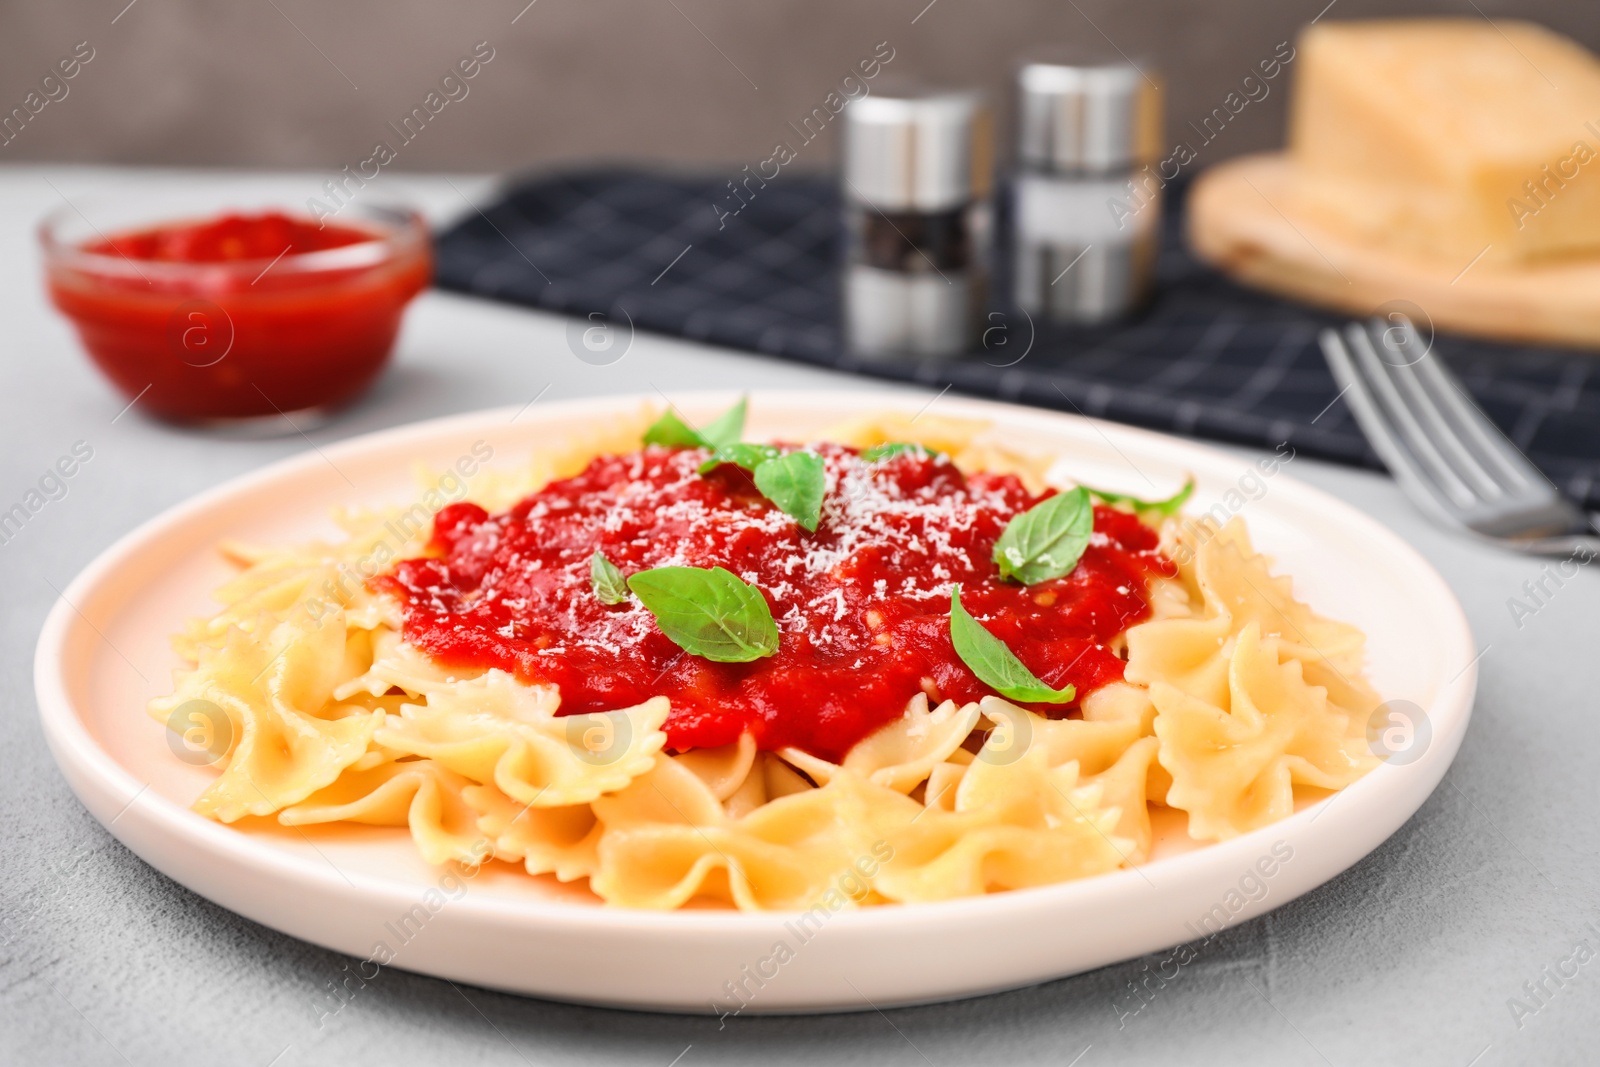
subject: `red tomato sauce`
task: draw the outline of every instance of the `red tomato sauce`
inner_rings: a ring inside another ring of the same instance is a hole
[[[271,211],[115,234],[47,258],[47,281],[54,304],[74,322],[89,354],[122,393],[156,415],[177,420],[247,418],[342,404],[374,381],[390,356],[405,305],[429,283],[432,259],[421,227],[386,244],[376,243],[396,233],[304,220]],[[349,248],[354,255],[338,261],[304,260],[304,255]],[[370,243],[370,256],[352,246]]]
[[[216,263],[245,260],[270,260],[282,254],[299,254],[342,247],[373,239],[371,234],[351,227],[325,223],[322,227],[274,211],[255,215],[230,214],[209,222],[152,228],[88,243],[84,250],[100,254],[115,254],[138,260],[189,263]]]
[[[1011,475],[964,475],[946,459],[911,453],[868,464],[850,447],[823,445],[829,487],[818,531],[812,535],[761,496],[746,473],[726,464],[704,477],[695,472],[705,450],[650,447],[634,454],[596,458],[582,474],[547,486],[499,516],[470,503],[450,505],[436,516],[430,557],[404,561],[373,583],[403,599],[405,640],[447,666],[501,668],[531,683],[559,684],[563,714],[615,710],[661,694],[671,699],[667,745],[675,751],[729,744],[749,729],[763,750],[792,746],[837,761],[858,741],[900,715],[917,692],[965,703],[993,693],[958,659],[948,633],[952,582],[962,584],[962,604],[1035,673],[1054,688],[1074,683],[1079,696],[1122,678],[1123,662],[1106,646],[1113,637],[1148,615],[1148,576],[1175,572],[1157,550],[1157,534],[1131,514],[1097,505],[1092,542],[1070,575],[1028,587],[1001,580],[992,559],[993,545],[1011,517],[1041,501]],[[778,653],[750,664],[717,663],[682,652],[637,600],[606,607],[591,590],[589,559],[597,548],[626,573],[667,565],[727,568],[762,590],[781,634]],[[1060,705],[1035,709],[1060,716]]]

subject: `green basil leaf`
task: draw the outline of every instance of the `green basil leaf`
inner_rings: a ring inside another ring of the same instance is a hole
[[[590,572],[592,588],[597,598],[604,604],[613,605],[624,603],[630,598],[625,576],[621,569],[607,559],[601,551],[597,549],[590,558]]]
[[[762,463],[754,469],[754,478],[757,488],[778,507],[791,516],[806,530],[814,532],[818,526],[826,484],[823,460],[816,453],[796,451]]]
[[[747,412],[747,398],[742,397],[735,405],[699,430],[694,429],[669,408],[646,430],[643,440],[645,444],[688,447],[702,447],[714,450],[738,442],[742,436]]]
[[[711,458],[702,463],[697,470],[701,475],[706,474],[723,464],[731,464],[753,473],[758,466],[781,455],[781,450],[771,445],[744,443],[732,443],[718,448]]]
[[[1003,577],[1031,585],[1069,574],[1077,564],[1093,533],[1093,509],[1088,490],[1080,487],[1054,495],[1012,519],[996,542],[993,557]]]
[[[646,431],[643,438],[645,444],[688,447],[707,447],[700,434],[678,417],[669,407]]]
[[[981,681],[1009,699],[1026,703],[1066,703],[1075,699],[1075,687],[1070,684],[1059,690],[1052,689],[1033,674],[1011,651],[1003,641],[993,635],[962,606],[958,584],[953,590],[950,617],[950,635],[955,650],[965,664]]]
[[[747,397],[742,397],[735,405],[702,428],[698,433],[707,446],[716,449],[739,442],[743,435],[747,411]]]
[[[860,455],[865,462],[876,462],[909,453],[921,454],[935,459],[944,453],[917,443],[899,442],[888,442],[867,448]]]
[[[674,566],[638,572],[627,578],[627,586],[653,614],[662,633],[687,652],[718,662],[747,662],[774,655],[779,647],[779,633],[762,592],[721,566],[708,569]]]
[[[1192,495],[1196,486],[1192,474],[1181,489],[1171,497],[1156,501],[1147,501],[1130,495],[1099,490],[1088,486],[1082,487],[1091,495],[1109,504],[1122,504],[1129,505],[1137,511],[1153,511],[1165,516],[1175,515]]]

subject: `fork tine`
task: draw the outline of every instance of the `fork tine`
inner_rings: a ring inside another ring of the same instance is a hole
[[[1417,501],[1433,501],[1440,516],[1450,522],[1459,523],[1452,503],[1443,497],[1423,468],[1399,436],[1379,405],[1371,386],[1358,368],[1340,331],[1326,327],[1319,335],[1320,344],[1335,379],[1340,384],[1358,424],[1393,476],[1411,489],[1410,495]]]
[[[1463,441],[1454,424],[1449,420],[1418,376],[1415,364],[1427,360],[1428,352],[1413,342],[1415,335],[1409,319],[1401,319],[1402,325],[1397,327],[1382,319],[1372,319],[1368,330],[1376,354],[1379,346],[1400,357],[1399,363],[1379,357],[1380,370],[1396,384],[1397,390],[1429,440],[1458,477],[1484,501],[1494,501],[1506,496],[1503,488]],[[1393,343],[1393,331],[1399,331],[1400,343]]]
[[[1600,514],[1588,516],[1567,500],[1482,413],[1439,360],[1424,349],[1402,368],[1383,362],[1374,347],[1374,337],[1388,349],[1393,344],[1376,321],[1369,328],[1359,323],[1321,330],[1319,340],[1331,370],[1367,438],[1409,497],[1439,520],[1518,551],[1546,555],[1570,555],[1578,547],[1592,545],[1591,526],[1600,531]],[[1421,346],[1410,323],[1405,322],[1397,348],[1415,354]],[[1486,499],[1477,496],[1462,478],[1489,479],[1493,494]],[[1424,432],[1423,421],[1437,434],[1436,440]],[[1460,466],[1454,466],[1440,450],[1441,445]]]
[[[1458,428],[1462,436],[1499,476],[1502,485],[1512,492],[1551,487],[1548,479],[1509,440],[1471,399],[1462,385],[1437,356],[1429,352],[1416,362],[1418,379]]]
[[[1346,330],[1346,339],[1373,392],[1377,407],[1391,429],[1416,457],[1422,480],[1434,497],[1459,512],[1470,510],[1479,503],[1479,497],[1452,467],[1423,429],[1415,414],[1400,393],[1395,382],[1384,369],[1385,365],[1375,350],[1365,329],[1359,324],[1351,323]]]

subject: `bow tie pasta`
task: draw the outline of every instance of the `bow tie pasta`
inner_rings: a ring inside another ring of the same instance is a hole
[[[837,427],[808,449],[741,442],[742,408],[700,430],[642,411],[516,470],[487,469],[407,510],[341,515],[344,539],[280,548],[226,547],[240,572],[217,592],[223,609],[179,632],[174,690],[148,710],[188,740],[192,722],[208,726],[197,758],[217,771],[193,808],[221,822],[270,817],[287,826],[348,822],[408,835],[429,864],[513,864],[535,877],[582,884],[608,905],[649,909],[714,906],[797,912],[817,923],[841,909],[946,900],[1090,877],[1147,862],[1173,812],[1196,842],[1225,840],[1290,816],[1300,802],[1347,786],[1376,766],[1364,729],[1380,698],[1364,677],[1364,635],[1313,611],[1252,547],[1243,523],[1178,522],[1177,505],[1046,490],[1053,458],[1020,451],[980,422],[884,415]],[[729,561],[718,584],[670,587],[671,608],[650,606],[630,556],[675,552],[661,570]],[[960,584],[982,632],[958,642],[951,588]],[[451,628],[422,625],[448,607]]]

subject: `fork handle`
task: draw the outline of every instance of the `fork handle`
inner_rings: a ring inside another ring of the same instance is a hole
[[[1589,512],[1584,515],[1590,526],[1591,533],[1578,533],[1526,540],[1522,541],[1494,539],[1494,544],[1531,555],[1557,557],[1570,557],[1586,550],[1590,559],[1600,557],[1600,512]]]

